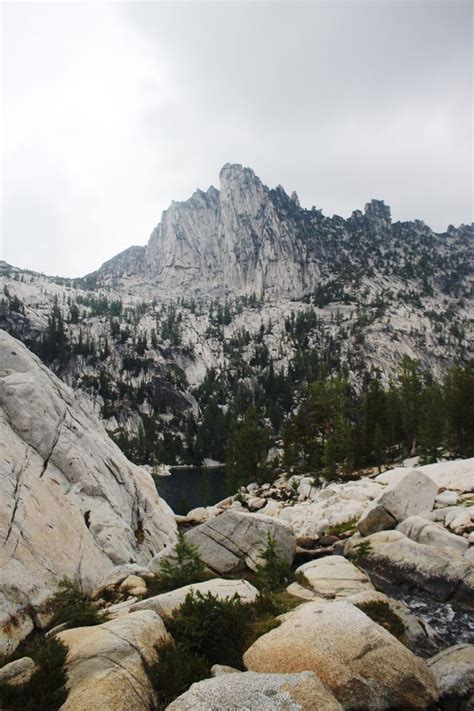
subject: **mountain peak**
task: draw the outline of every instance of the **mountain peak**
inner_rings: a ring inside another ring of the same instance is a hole
[[[390,229],[391,223],[391,211],[389,206],[385,205],[383,200],[372,199],[370,202],[366,203],[364,210],[365,216],[371,230],[377,232],[385,232]]]
[[[243,165],[234,163],[226,163],[222,168],[219,175],[221,190],[227,186],[234,186],[237,184],[244,186],[248,186],[253,183],[261,186],[261,182],[252,169]]]
[[[389,206],[385,205],[384,200],[375,199],[371,199],[370,202],[366,203],[364,210],[366,217],[370,218],[374,218],[386,220],[389,224],[391,221],[391,210]]]

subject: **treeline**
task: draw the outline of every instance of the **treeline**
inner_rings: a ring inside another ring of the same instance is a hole
[[[397,376],[385,390],[379,379],[367,379],[361,392],[356,392],[351,386],[346,373],[339,373],[312,381],[303,388],[299,404],[293,413],[290,401],[286,402],[288,416],[273,424],[262,406],[248,408],[244,414],[232,413],[221,449],[234,488],[255,480],[268,481],[274,474],[272,459],[268,454],[271,445],[283,438],[283,464],[285,471],[311,474],[329,479],[349,478],[356,469],[379,466],[412,455],[419,455],[424,463],[435,462],[443,454],[464,457],[474,456],[474,370],[468,366],[450,368],[441,384],[436,382],[421,369],[420,362],[404,357]],[[214,408],[215,433],[221,437],[228,417]],[[218,439],[207,443],[211,448],[216,446]],[[203,436],[198,430],[197,442]]]
[[[419,362],[404,356],[397,376],[385,390],[378,379],[369,380],[359,395],[351,388],[347,377],[339,375],[313,382],[306,388],[296,413],[290,417],[284,429],[284,461],[286,466],[299,470],[322,472],[327,477],[350,475],[355,468],[380,465],[407,455],[420,455],[424,463],[435,462],[443,452],[465,457],[474,455],[474,370],[468,366],[450,368],[441,383],[435,382],[428,373],[424,373]]]

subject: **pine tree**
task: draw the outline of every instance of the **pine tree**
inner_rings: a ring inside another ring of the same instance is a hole
[[[267,428],[259,420],[256,409],[251,407],[243,417],[235,420],[231,429],[227,450],[226,465],[230,475],[234,476],[239,486],[255,481],[263,481],[269,476],[265,466],[265,462],[269,446],[269,438]]]
[[[420,366],[420,362],[407,356],[403,356],[398,379],[399,393],[401,409],[401,416],[406,445],[411,453],[415,452],[416,443],[418,434],[422,391],[423,387]]]
[[[469,366],[451,368],[446,377],[444,387],[447,417],[447,427],[448,443],[455,453],[461,456],[474,456],[474,369]]]
[[[421,452],[423,460],[427,463],[436,462],[443,442],[446,424],[443,398],[441,388],[436,384],[432,384],[424,390],[422,397],[422,401],[419,430],[419,436]]]

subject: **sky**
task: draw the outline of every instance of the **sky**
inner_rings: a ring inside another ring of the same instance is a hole
[[[2,2],[1,7],[1,192],[0,258],[21,267],[72,277],[84,275],[132,244],[144,244],[171,200],[185,200],[198,188],[218,187],[219,170],[226,161],[248,165],[271,188],[281,183],[289,194],[295,189],[303,206],[321,208],[324,214],[348,216],[372,198],[384,199],[391,207],[393,220],[422,219],[437,231],[472,220],[473,39],[471,2],[454,0],[353,0],[266,2],[61,2]]]

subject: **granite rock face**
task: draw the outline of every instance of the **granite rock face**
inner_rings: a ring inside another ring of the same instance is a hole
[[[415,542],[398,530],[393,531],[380,531],[364,538],[356,535],[346,543],[344,553],[350,557],[354,555],[363,557],[361,563],[365,569],[393,582],[414,586],[431,594],[438,599],[449,601],[472,610],[474,603],[474,567],[468,559],[452,548],[442,547]],[[363,552],[362,543],[367,549]]]
[[[68,650],[66,661],[68,696],[61,708],[64,711],[89,711],[93,709],[108,709],[115,711],[128,711],[132,709],[139,711],[148,711],[157,701],[155,692],[147,673],[147,667],[152,665],[157,659],[156,646],[160,639],[164,640],[170,638],[160,617],[152,611],[148,610],[129,614],[95,627],[83,627],[65,631],[58,634],[58,639],[65,644]]]
[[[358,529],[362,535],[366,535],[390,528],[394,528],[398,523],[403,521],[407,518],[425,512],[431,512],[438,490],[438,486],[428,474],[418,470],[410,470],[404,477],[390,485],[373,503],[359,520]]]
[[[219,174],[219,190],[212,186],[206,191],[198,190],[185,202],[172,202],[153,231],[146,247],[131,247],[107,262],[91,276],[100,280],[128,276],[145,279],[168,292],[189,290],[206,294],[226,290],[241,293],[269,294],[278,297],[294,297],[309,293],[351,264],[355,265],[361,256],[366,262],[369,251],[391,252],[393,246],[394,256],[408,241],[425,248],[428,243],[444,253],[449,249],[464,249],[471,236],[468,226],[453,229],[441,239],[422,222],[392,223],[390,209],[382,200],[372,200],[365,205],[364,211],[356,210],[347,220],[339,216],[327,217],[314,207],[310,210],[301,207],[295,191],[290,197],[281,186],[271,189],[264,185],[251,169],[238,164],[226,163]]]
[[[276,550],[290,565],[294,557],[296,546],[295,536],[289,525],[282,521],[262,514],[242,513],[235,511],[228,511],[220,515],[209,519],[202,524],[186,533],[186,539],[197,548],[200,556],[205,564],[214,571],[223,574],[236,572],[248,568],[254,571],[261,560],[260,556],[266,547],[269,535],[275,539]]]
[[[437,693],[434,679],[426,664],[405,647],[386,630],[375,623],[365,614],[347,602],[307,602],[286,615],[281,626],[260,637],[244,654],[244,663],[247,669],[263,673],[295,673],[303,671],[313,671],[332,692],[347,711],[361,709],[372,711],[395,708],[412,709],[425,709],[436,699]]]
[[[459,644],[444,650],[429,660],[428,664],[436,680],[440,696],[439,705],[443,710],[470,711],[474,706],[474,645],[464,644]]]
[[[114,566],[127,563],[147,564],[158,551],[176,539],[176,526],[171,509],[158,496],[150,475],[144,470],[130,463],[108,436],[100,423],[70,389],[57,378],[20,343],[4,331],[0,331],[0,535],[2,542],[0,553],[0,651],[10,651],[36,625],[42,626],[45,604],[63,577],[74,580],[87,591],[91,591]]]
[[[316,675],[310,672],[304,672],[296,674],[261,674],[250,672],[225,674],[193,684],[189,690],[166,707],[171,711],[208,711],[214,709],[221,711],[234,711],[238,709],[253,709],[261,711],[342,711],[342,707],[335,697]]]
[[[320,272],[314,253],[296,228],[293,213],[298,212],[298,205],[280,187],[273,191],[263,185],[251,169],[233,164],[225,164],[220,173],[220,191],[212,186],[206,193],[198,189],[187,202],[173,202],[152,234],[144,255],[144,266],[160,286],[168,288],[200,288],[205,291],[224,284],[231,290],[252,293],[270,292],[283,295],[307,292],[318,279]]]

